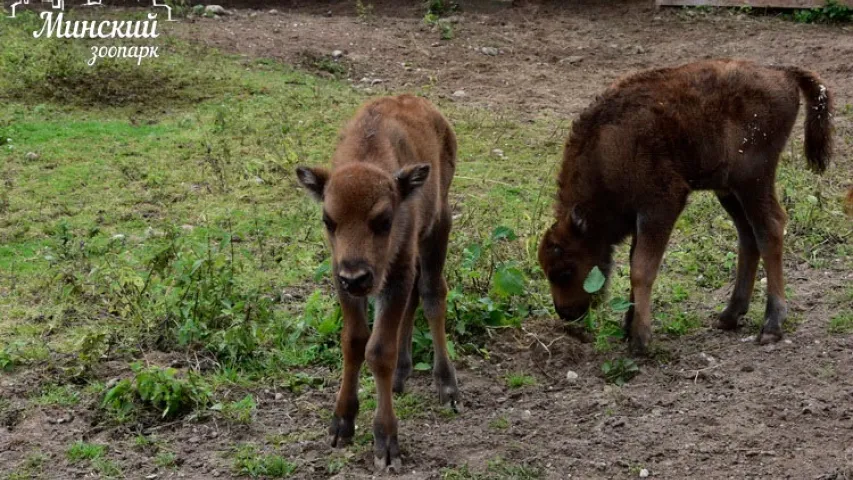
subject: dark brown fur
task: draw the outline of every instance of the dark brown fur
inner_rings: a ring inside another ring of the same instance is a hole
[[[456,138],[447,120],[426,100],[410,95],[378,99],[365,104],[343,130],[332,160],[332,170],[298,167],[298,179],[323,206],[323,214],[332,255],[333,272],[344,317],[342,344],[344,361],[342,381],[330,430],[330,439],[333,446],[345,445],[352,440],[358,408],[358,380],[360,367],[366,359],[374,375],[378,399],[374,427],[375,465],[381,469],[400,469],[397,423],[392,404],[392,391],[401,392],[412,369],[411,347],[414,315],[420,300],[431,331],[435,350],[434,373],[440,401],[455,403],[458,393],[455,371],[447,353],[445,330],[445,304],[447,287],[442,274],[451,224],[448,190],[455,170]],[[367,296],[376,297],[376,314],[372,333],[367,324]]]
[[[631,235],[631,310],[626,314],[625,327],[635,351],[644,351],[651,336],[651,289],[674,224],[692,190],[714,190],[726,211],[733,219],[739,235],[738,271],[732,298],[717,322],[719,328],[734,329],[749,305],[759,258],[763,258],[768,277],[768,298],[764,326],[758,340],[763,343],[780,340],[786,311],[782,265],[782,237],[787,216],[775,197],[774,184],[778,160],[795,122],[801,91],[806,101],[805,152],[809,168],[823,173],[831,155],[831,100],[828,90],[815,74],[796,67],[766,67],[743,61],[715,60],[637,73],[615,83],[577,119],[565,147],[556,206],[556,223],[543,235],[538,258],[549,279],[555,307],[563,318],[577,318],[587,311],[592,297],[581,288],[585,278],[594,265],[609,274],[613,247]]]

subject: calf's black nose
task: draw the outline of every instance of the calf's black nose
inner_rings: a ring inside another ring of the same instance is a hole
[[[341,287],[346,292],[356,295],[363,295],[370,291],[373,286],[373,276],[371,272],[363,269],[361,269],[354,272],[344,271],[338,275],[338,280]]]

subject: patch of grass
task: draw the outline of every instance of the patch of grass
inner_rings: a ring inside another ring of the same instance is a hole
[[[84,461],[92,461],[103,457],[106,452],[106,446],[98,444],[87,443],[79,440],[66,450],[66,455],[70,462],[77,463]]]
[[[220,411],[225,418],[236,423],[249,424],[253,421],[257,406],[253,396],[248,393],[244,398],[238,401],[214,404],[210,410]]]
[[[510,422],[505,416],[501,416],[494,419],[489,422],[489,428],[496,430],[507,430],[510,426]]]
[[[541,468],[525,464],[517,464],[498,456],[488,461],[485,472],[473,472],[467,464],[459,467],[442,469],[441,474],[441,478],[445,480],[489,480],[508,479],[531,480],[543,478],[544,474]]]
[[[687,334],[701,327],[702,323],[697,313],[684,311],[671,316],[663,314],[656,316],[660,322],[661,330],[669,335],[679,336]]]
[[[160,467],[165,468],[170,468],[176,466],[177,459],[177,455],[173,452],[165,451],[161,451],[156,455],[155,460],[155,464]]]
[[[132,418],[135,409],[141,406],[151,408],[160,413],[162,417],[172,417],[204,407],[210,402],[211,391],[198,375],[190,371],[185,378],[177,376],[177,370],[170,368],[152,367],[144,368],[138,364],[133,364],[134,378],[121,380],[105,394],[102,404],[117,420]]]
[[[830,333],[837,334],[848,334],[853,333],[853,311],[849,310],[845,310],[836,314],[831,318],[828,330]]]
[[[256,445],[246,444],[239,447],[235,455],[233,466],[235,471],[240,474],[256,478],[262,477],[267,478],[283,478],[288,477],[296,471],[296,465],[290,462],[280,455],[260,453],[257,449]]]
[[[101,478],[119,478],[123,476],[121,468],[115,461],[105,458],[97,458],[92,461],[92,468],[100,474]]]
[[[76,388],[71,385],[48,385],[42,389],[41,394],[34,398],[33,402],[37,405],[46,406],[54,405],[63,406],[70,406],[77,405],[80,401],[80,393]]]
[[[24,461],[12,471],[7,474],[4,478],[6,480],[30,480],[43,478],[45,467],[48,457],[40,452],[36,452],[28,455]]]
[[[520,373],[514,372],[516,373],[508,373],[505,378],[506,384],[508,388],[513,389],[517,389],[522,388],[528,386],[532,386],[537,384],[536,378],[531,375]]]
[[[92,67],[86,63],[92,58],[91,48],[96,41],[85,39],[32,38],[32,32],[40,30],[41,22],[35,12],[25,11],[13,19],[4,17],[0,20],[0,29],[4,30],[2,37],[4,47],[0,60],[0,98],[37,101],[44,99],[65,103],[92,105],[166,104],[173,102],[192,102],[211,97],[214,91],[219,91],[220,82],[190,69],[182,68],[179,57],[173,53],[179,51],[214,60],[198,49],[167,39],[151,39],[161,50],[170,52],[155,59],[144,59],[140,65],[133,59],[100,59]]]

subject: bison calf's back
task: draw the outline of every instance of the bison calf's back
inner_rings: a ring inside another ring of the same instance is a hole
[[[651,291],[672,228],[692,190],[714,190],[722,206],[733,219],[739,240],[737,276],[732,296],[716,326],[733,330],[749,306],[759,259],[764,261],[768,279],[768,296],[764,325],[758,339],[763,343],[780,340],[786,312],[782,266],[782,237],[787,218],[773,190],[778,161],[796,119],[801,93],[806,103],[805,150],[808,167],[819,173],[825,171],[832,152],[832,104],[829,90],[815,74],[797,67],[766,67],[744,61],[714,60],[637,73],[616,82],[574,122],[564,153],[555,212],[556,221],[545,234],[539,247],[539,261],[547,276],[557,313],[571,320],[586,313],[591,297],[583,288],[584,279],[593,267],[610,272],[613,246],[631,236],[631,307],[625,317],[625,329],[636,352],[644,351],[651,336]]]
[[[434,342],[434,375],[440,401],[455,404],[458,394],[455,370],[448,357],[445,334],[446,288],[443,271],[451,223],[448,191],[455,171],[456,138],[447,120],[426,100],[408,95],[376,99],[364,105],[342,131],[339,143],[333,155],[331,169],[298,167],[296,176],[312,197],[322,204],[322,216],[332,256],[332,271],[344,318],[341,344],[344,358],[343,375],[330,430],[330,439],[333,447],[351,442],[358,408],[358,371],[366,359],[375,377],[378,401],[373,431],[376,468],[399,470],[401,463],[396,420],[392,404],[392,391],[401,392],[412,369],[411,347],[414,314],[421,299]],[[367,318],[367,297],[375,298],[375,318],[371,333]]]

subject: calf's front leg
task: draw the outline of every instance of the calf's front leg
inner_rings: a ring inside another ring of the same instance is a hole
[[[354,298],[342,292],[339,295],[343,316],[343,325],[341,343],[343,355],[343,372],[341,384],[338,394],[334,414],[329,431],[329,439],[332,447],[341,447],[350,443],[354,435],[355,425],[355,419],[358,413],[359,405],[357,393],[359,380],[359,372],[365,358],[365,349],[370,333],[367,323],[367,298]]]
[[[401,461],[397,430],[398,424],[393,408],[393,380],[398,358],[398,337],[401,320],[406,310],[413,282],[413,274],[409,272],[387,278],[385,290],[378,297],[376,303],[376,314],[373,330],[366,347],[366,358],[375,380],[377,399],[377,408],[373,424],[374,442],[374,464],[377,470],[401,471]]]

